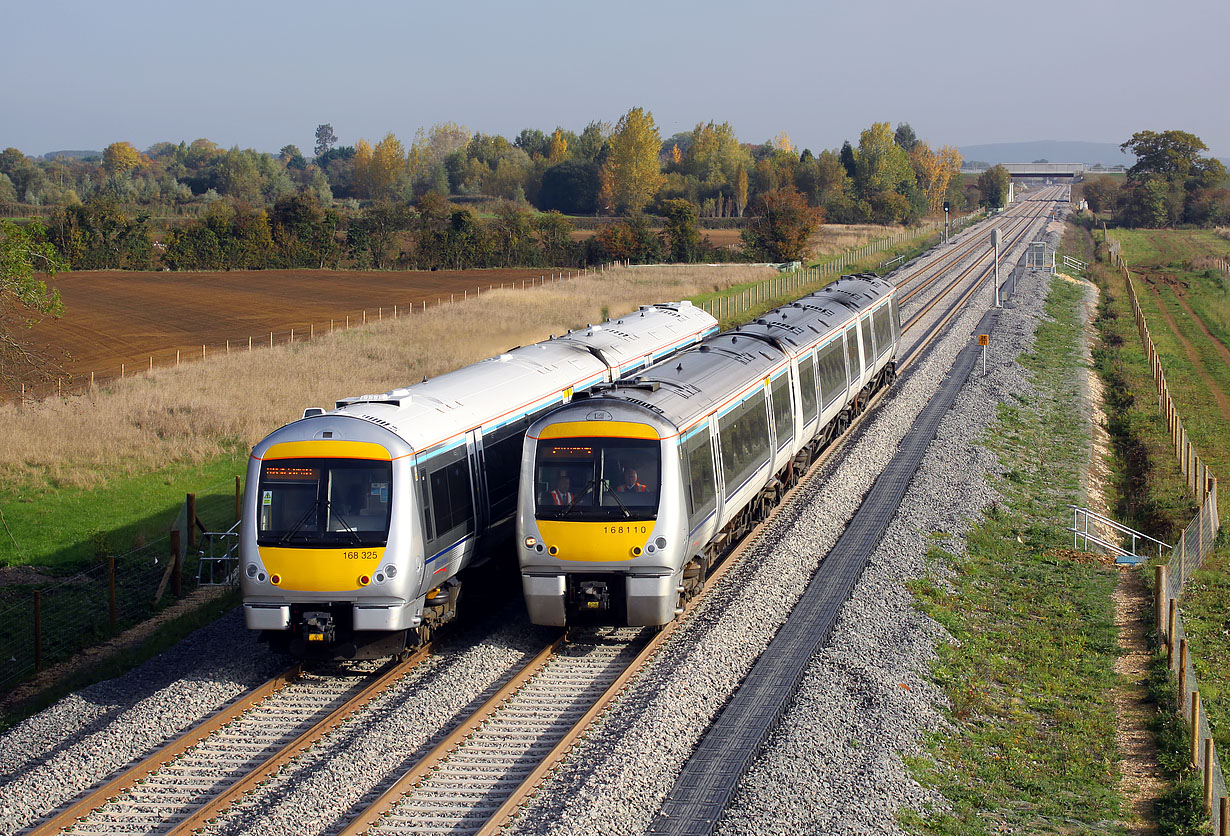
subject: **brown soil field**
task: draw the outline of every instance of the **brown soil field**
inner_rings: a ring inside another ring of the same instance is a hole
[[[277,343],[287,342],[293,327],[296,341],[329,328],[362,322],[365,315],[374,319],[394,316],[394,305],[403,313],[412,302],[416,308],[505,285],[520,286],[523,281],[538,280],[544,270],[500,269],[459,271],[369,271],[283,270],[196,272],[83,271],[61,273],[47,283],[60,291],[66,311],[60,319],[46,319],[19,337],[47,361],[45,367],[71,377],[73,384],[88,381],[91,371],[101,379],[119,376],[122,363],[129,372],[148,369],[151,356],[155,367],[173,366],[177,349],[185,360],[200,359],[204,345],[208,354],[226,350],[228,339],[232,350],[246,349],[249,338],[267,347],[271,330]]]

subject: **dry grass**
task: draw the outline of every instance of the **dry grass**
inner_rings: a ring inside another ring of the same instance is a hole
[[[850,225],[824,224],[811,239],[812,250],[815,257],[837,254],[856,247],[860,247],[874,240],[901,233],[906,230],[906,227],[895,225],[849,224]]]
[[[330,406],[339,398],[403,386],[588,323],[601,321],[604,308],[614,317],[648,303],[677,300],[776,274],[769,269],[734,266],[685,268],[617,270],[529,290],[492,291],[467,302],[431,310],[428,314],[384,321],[295,345],[221,356],[209,361],[145,374],[101,387],[93,394],[44,401],[19,411],[14,404],[0,406],[0,421],[6,429],[5,444],[0,445],[0,480],[12,488],[97,487],[111,479],[175,463],[198,463],[254,443],[275,428],[299,417],[304,406]]]

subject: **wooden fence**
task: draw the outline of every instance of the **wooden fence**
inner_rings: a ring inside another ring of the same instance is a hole
[[[1177,706],[1191,728],[1190,767],[1202,774],[1205,808],[1209,815],[1213,834],[1230,834],[1230,801],[1205,712],[1179,606],[1185,584],[1213,550],[1220,526],[1217,498],[1218,480],[1190,442],[1181,417],[1173,401],[1162,364],[1140,304],[1132,276],[1119,243],[1110,237],[1103,221],[1103,231],[1113,264],[1120,272],[1127,288],[1135,320],[1158,394],[1160,414],[1167,426],[1173,448],[1188,487],[1199,504],[1199,511],[1180,537],[1167,564],[1155,567],[1154,607],[1156,632],[1166,651],[1168,662],[1177,679]]]

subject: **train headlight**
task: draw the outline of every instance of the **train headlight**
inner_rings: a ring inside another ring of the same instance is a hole
[[[251,578],[255,578],[257,575],[259,570],[257,564],[251,563],[246,566],[246,573],[247,577]]]
[[[654,545],[660,550],[665,549],[667,545],[667,541],[665,537],[661,537],[655,538]]]
[[[397,567],[393,564],[389,564],[384,567],[384,572],[388,579],[394,579],[397,575]]]
[[[382,572],[378,572],[374,575],[374,579],[377,584],[381,584],[385,582],[387,576]]]
[[[524,546],[527,548],[531,548],[535,547],[538,543],[537,539],[532,536],[527,536],[524,540]]]

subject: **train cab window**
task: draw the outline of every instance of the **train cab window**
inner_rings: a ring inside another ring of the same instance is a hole
[[[852,383],[861,378],[862,370],[860,363],[860,354],[858,346],[858,340],[857,329],[854,325],[845,330],[846,347],[849,364],[849,378]]]
[[[656,520],[661,479],[660,470],[660,441],[639,438],[595,437],[538,440],[535,467],[535,518],[586,521],[613,520]]]
[[[719,419],[719,446],[726,495],[730,496],[735,491],[762,466],[768,462],[771,448],[769,433],[767,406],[764,390],[761,389]]]
[[[712,447],[709,430],[705,427],[689,437],[680,445],[681,461],[687,493],[690,528],[694,527],[714,508],[716,492],[715,472],[713,464]]]
[[[828,407],[845,394],[848,384],[846,354],[842,338],[838,336],[818,352],[817,356],[820,369],[820,385],[824,408]]]
[[[889,305],[883,305],[874,312],[872,321],[876,348],[877,359],[881,357],[890,349],[893,339]]]
[[[815,355],[809,355],[799,362],[799,379],[803,420],[805,425],[816,417],[818,409],[818,404],[815,367]]]
[[[274,459],[262,463],[260,478],[260,509],[257,534],[258,544],[268,546],[325,547],[383,545],[387,543],[391,505],[392,463],[388,461],[328,459]]]
[[[875,350],[870,315],[863,317],[860,321],[860,328],[862,337],[864,364],[864,372],[873,365],[873,358],[879,355]]]
[[[790,379],[788,374],[782,374],[771,383],[772,406],[777,446],[780,450],[792,442],[794,433],[793,419],[794,415],[790,387]]]

